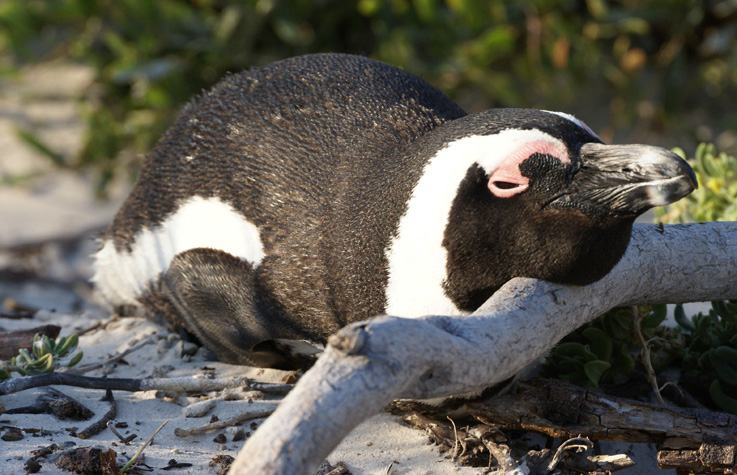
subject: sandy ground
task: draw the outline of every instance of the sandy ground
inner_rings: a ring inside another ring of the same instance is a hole
[[[48,323],[60,325],[64,336],[88,328],[99,322],[109,322],[104,330],[89,331],[79,341],[85,355],[82,365],[105,360],[150,337],[153,342],[132,353],[121,362],[87,374],[97,376],[138,378],[187,376],[204,377],[251,376],[264,382],[280,382],[289,378],[289,373],[231,366],[207,360],[201,350],[191,354],[193,348],[158,324],[140,319],[111,320],[110,312],[98,305],[86,282],[91,274],[89,255],[96,250],[94,238],[109,222],[125,194],[125,186],[119,186],[109,203],[94,201],[88,178],[53,170],[45,160],[17,140],[16,126],[30,127],[50,143],[57,144],[60,150],[71,153],[79,147],[82,127],[73,101],[90,81],[89,70],[63,65],[28,71],[19,82],[5,83],[0,91],[0,195],[0,301],[10,298],[22,304],[43,309],[31,320],[0,319],[0,329],[29,328]],[[96,414],[91,421],[59,420],[48,414],[0,414],[0,430],[4,435],[10,426],[24,429],[24,439],[13,441],[0,440],[0,474],[26,473],[23,466],[33,450],[53,443],[65,447],[90,445],[116,450],[119,463],[131,456],[165,419],[169,421],[145,452],[145,463],[156,473],[216,473],[216,468],[208,465],[214,455],[236,455],[244,441],[232,441],[239,427],[244,429],[246,437],[261,420],[203,435],[180,438],[174,435],[175,429],[202,426],[216,416],[222,420],[243,413],[274,407],[279,401],[258,394],[241,391],[172,398],[154,391],[131,393],[115,391],[117,413],[115,420],[128,425],[120,430],[124,436],[137,435],[130,445],[125,445],[108,429],[86,441],[70,435],[71,427],[80,430],[109,410],[109,403],[100,401],[104,391],[57,387],[84,404]],[[396,417],[381,413],[356,428],[327,459],[333,463],[344,461],[352,474],[483,474],[483,469],[460,467],[437,452],[422,432],[408,427]],[[645,446],[617,446],[610,449],[630,452],[639,466],[621,473],[656,473],[652,450]],[[0,397],[0,402],[8,409],[30,405],[45,389],[35,389]],[[205,400],[214,400],[214,406],[200,417],[184,417],[185,408]],[[40,473],[60,473],[51,456],[43,461]],[[163,471],[171,459],[191,466]],[[27,429],[44,429],[40,434]]]

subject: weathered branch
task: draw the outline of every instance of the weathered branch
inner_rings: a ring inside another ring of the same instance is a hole
[[[477,391],[508,378],[542,355],[566,334],[615,306],[716,300],[737,297],[737,223],[709,223],[660,227],[652,225],[635,225],[630,247],[618,265],[602,280],[584,287],[567,287],[530,279],[514,279],[496,293],[474,315],[462,317],[432,316],[415,319],[406,319],[387,316],[347,326],[332,337],[325,352],[312,369],[307,372],[277,410],[248,441],[234,462],[231,473],[291,474],[312,472],[351,429],[386,405],[393,398],[432,398]]]
[[[252,411],[243,413],[228,419],[209,423],[203,426],[188,429],[176,428],[173,433],[178,437],[185,437],[193,435],[200,435],[219,430],[232,426],[234,426],[246,421],[266,417],[274,412],[274,409],[268,409],[254,412]]]
[[[76,434],[77,437],[81,439],[87,439],[103,431],[107,426],[108,422],[112,421],[117,416],[117,404],[113,395],[112,390],[108,389],[107,388],[105,396],[101,400],[109,403],[109,409],[101,418],[86,428]]]
[[[255,382],[247,378],[227,379],[210,379],[190,377],[164,378],[146,378],[142,379],[90,377],[65,373],[54,372],[45,374],[14,378],[0,382],[0,395],[5,395],[33,388],[54,385],[65,385],[91,389],[119,390],[132,392],[154,390],[168,391],[177,393],[219,391],[224,389],[241,387],[245,390],[258,391],[267,394],[284,395],[292,388],[292,384],[279,384]]]
[[[702,409],[667,407],[591,392],[563,381],[538,379],[519,384],[516,395],[499,395],[485,401],[468,405],[468,410],[473,417],[485,424],[504,430],[528,430],[559,438],[582,436],[598,440],[656,443],[660,446],[657,456],[659,468],[687,469],[696,473],[731,473],[735,466],[737,449],[737,416]]]
[[[698,450],[706,436],[732,442],[732,446],[737,445],[737,416],[701,409],[669,407],[612,396],[590,391],[560,380],[536,379],[519,384],[517,395],[498,395],[484,401],[467,405],[469,413],[477,420],[502,430],[525,430],[541,433],[550,437],[563,438],[582,436],[597,440],[622,441],[637,443],[663,443],[677,440],[680,448]]]

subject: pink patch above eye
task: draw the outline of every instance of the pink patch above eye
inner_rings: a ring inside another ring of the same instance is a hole
[[[550,155],[558,158],[561,162],[566,163],[570,162],[566,148],[562,144],[541,140],[535,140],[537,141],[527,142],[516,150],[511,155],[504,159],[498,168],[492,172],[489,178],[488,185],[489,190],[496,196],[500,198],[508,198],[525,191],[529,185],[529,178],[522,176],[519,165],[532,155],[538,153],[544,155]]]

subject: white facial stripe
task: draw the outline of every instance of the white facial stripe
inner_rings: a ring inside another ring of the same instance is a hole
[[[443,290],[443,283],[446,278],[447,251],[442,245],[443,235],[448,222],[451,206],[461,182],[469,169],[475,162],[489,174],[495,170],[504,159],[529,142],[538,141],[550,142],[557,147],[565,147],[559,140],[538,130],[509,129],[494,135],[465,137],[449,144],[430,159],[412,193],[406,212],[400,220],[396,237],[386,251],[389,273],[386,294],[387,305],[386,314],[404,317],[415,317],[434,314],[450,315],[463,313],[448,299]]]
[[[543,110],[545,112],[560,116],[574,123],[598,139],[601,140],[599,136],[587,125],[582,121],[570,114],[562,112],[555,111],[551,111]]]
[[[156,229],[142,229],[136,236],[132,245],[132,252],[118,252],[111,240],[107,240],[96,256],[95,266],[96,270],[93,280],[106,298],[114,305],[131,304],[146,290],[150,282],[166,272],[173,257],[177,254],[190,249],[203,247],[222,250],[249,262],[255,267],[261,262],[265,255],[258,228],[227,204],[215,198],[194,197],[183,205]]]

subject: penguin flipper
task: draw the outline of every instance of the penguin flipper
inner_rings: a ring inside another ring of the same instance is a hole
[[[305,342],[301,342],[298,332],[285,321],[272,306],[259,295],[254,269],[250,264],[224,251],[206,248],[196,248],[177,254],[172,260],[168,269],[162,278],[162,293],[172,303],[187,330],[193,334],[223,362],[281,369],[307,369],[314,361],[317,350],[312,354],[303,354]]]

